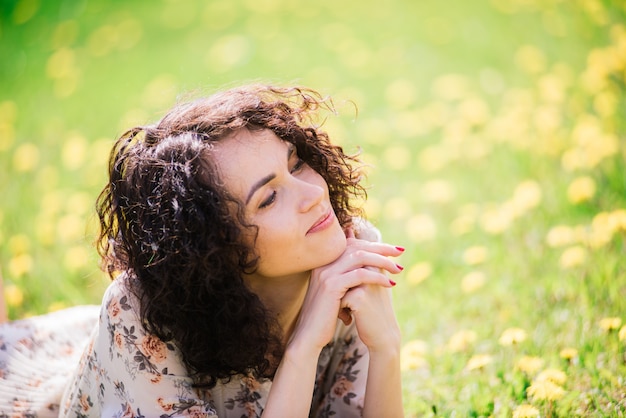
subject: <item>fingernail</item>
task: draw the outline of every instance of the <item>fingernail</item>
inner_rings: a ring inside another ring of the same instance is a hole
[[[404,267],[398,264],[396,264],[396,266],[400,271],[404,270]]]
[[[405,248],[400,246],[396,246],[395,248],[399,251],[404,252],[405,250]]]
[[[390,279],[389,278],[389,282],[393,288],[393,286],[396,286],[396,282]]]

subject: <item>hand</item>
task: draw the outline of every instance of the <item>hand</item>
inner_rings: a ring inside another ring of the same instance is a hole
[[[346,304],[344,298],[349,291],[364,286],[371,286],[378,289],[389,288],[395,283],[389,280],[385,273],[397,274],[403,269],[388,257],[400,256],[402,249],[388,244],[359,240],[348,234],[346,250],[338,259],[327,265],[312,270],[309,286],[296,327],[288,344],[299,344],[317,351],[322,349],[333,337],[338,316],[346,320],[349,315],[341,308],[350,308],[355,307],[360,310],[360,303]],[[353,297],[349,301],[357,297]]]

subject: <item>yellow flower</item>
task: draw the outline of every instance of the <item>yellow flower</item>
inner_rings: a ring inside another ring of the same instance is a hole
[[[533,356],[524,356],[520,358],[516,364],[516,369],[521,371],[529,375],[533,374],[539,370],[542,366],[544,361],[541,358]]]
[[[507,230],[511,225],[516,215],[514,212],[515,206],[511,205],[485,210],[480,219],[480,224],[484,231],[493,235],[497,235]]]
[[[578,352],[575,348],[567,347],[561,350],[559,354],[561,358],[565,359],[570,361],[578,356]]]
[[[512,201],[515,207],[522,212],[535,207],[541,203],[542,197],[542,191],[540,186],[535,180],[525,180],[516,187]]]
[[[620,327],[622,321],[620,317],[607,317],[600,320],[599,325],[602,330],[608,332],[616,330]]]
[[[416,214],[407,221],[407,231],[408,235],[413,242],[424,242],[433,239],[437,233],[437,227],[432,217],[426,214]]]
[[[488,255],[488,249],[483,246],[473,246],[466,249],[463,254],[463,260],[466,264],[471,265],[475,265],[483,263],[487,259]]]
[[[461,330],[452,335],[448,343],[448,350],[452,352],[459,352],[464,351],[470,347],[477,339],[477,333],[471,330]]]
[[[471,231],[474,227],[476,221],[473,215],[466,214],[462,214],[453,220],[450,226],[450,230],[454,235],[459,236],[463,235]]]
[[[421,191],[424,197],[429,201],[435,203],[445,203],[449,202],[453,199],[455,194],[454,190],[452,186],[448,181],[444,180],[432,180],[424,184]]]
[[[626,231],[626,209],[617,209],[610,213],[611,223],[614,226],[615,230],[619,230]]]
[[[428,351],[428,346],[423,340],[411,340],[402,347],[400,355],[401,357],[401,366],[402,370],[408,370],[422,368],[428,365],[427,361],[424,357]]]
[[[626,325],[625,325],[621,327],[618,333],[618,337],[620,341],[626,341]]]
[[[385,205],[383,211],[389,219],[398,220],[405,219],[412,213],[412,209],[410,203],[406,198],[402,197],[395,197],[389,199]]]
[[[549,230],[546,238],[547,244],[551,247],[560,247],[574,244],[576,241],[576,233],[575,229],[569,226],[565,225],[558,225],[553,227]]]
[[[596,191],[596,183],[591,177],[587,176],[582,176],[577,178],[572,181],[567,190],[568,198],[570,202],[575,204],[590,200],[595,195]]]
[[[549,380],[542,380],[540,381],[535,381],[527,388],[527,392],[533,399],[550,401],[554,401],[562,398],[565,394],[565,390],[560,386],[556,384]]]
[[[428,347],[427,343],[421,340],[415,339],[408,342],[402,347],[401,351],[401,355],[415,355],[415,354],[423,356],[428,352]]]
[[[9,272],[13,278],[20,278],[31,271],[34,265],[33,257],[29,254],[19,254],[9,260],[8,269]]]
[[[32,171],[36,167],[39,162],[39,149],[35,144],[26,143],[19,146],[15,151],[13,155],[13,165],[15,170],[19,172],[23,172]]]
[[[531,418],[540,417],[539,410],[533,406],[529,404],[523,404],[517,407],[513,412],[512,418]]]
[[[69,137],[63,144],[61,157],[65,168],[69,170],[76,170],[83,164],[87,156],[87,150],[88,144],[86,139],[78,133],[74,132]]]
[[[484,273],[479,271],[474,271],[467,274],[462,278],[461,283],[461,288],[464,293],[471,293],[477,290],[483,286],[486,281],[486,277]]]
[[[484,367],[492,362],[492,356],[485,354],[479,354],[471,357],[466,364],[465,369],[469,371],[483,369]]]
[[[527,335],[525,330],[520,328],[509,328],[504,331],[499,339],[499,343],[503,346],[509,346],[513,345],[518,344],[526,339]]]
[[[565,250],[561,256],[559,260],[560,267],[563,269],[567,269],[579,266],[585,263],[587,259],[587,250],[581,246],[574,246]]]
[[[420,262],[413,265],[407,272],[406,276],[407,282],[413,285],[417,285],[423,281],[431,275],[433,270],[432,265],[428,262]]]
[[[4,291],[4,297],[8,306],[16,307],[22,305],[24,299],[24,295],[22,290],[18,287],[12,284],[5,286]]]
[[[558,385],[562,385],[566,382],[567,378],[566,374],[562,371],[558,369],[546,369],[538,374],[535,380],[538,381],[543,381],[547,380]]]

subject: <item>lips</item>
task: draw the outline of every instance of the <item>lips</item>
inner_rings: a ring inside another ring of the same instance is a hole
[[[334,213],[332,210],[328,210],[324,215],[319,218],[307,232],[307,234],[317,232],[324,229],[332,224]]]

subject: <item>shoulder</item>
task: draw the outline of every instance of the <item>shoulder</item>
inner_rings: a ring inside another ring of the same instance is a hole
[[[122,316],[128,317],[130,314],[138,317],[139,309],[139,302],[135,294],[131,290],[131,280],[126,273],[122,273],[114,279],[105,291],[102,302],[101,317],[107,317],[109,321],[115,323]]]

